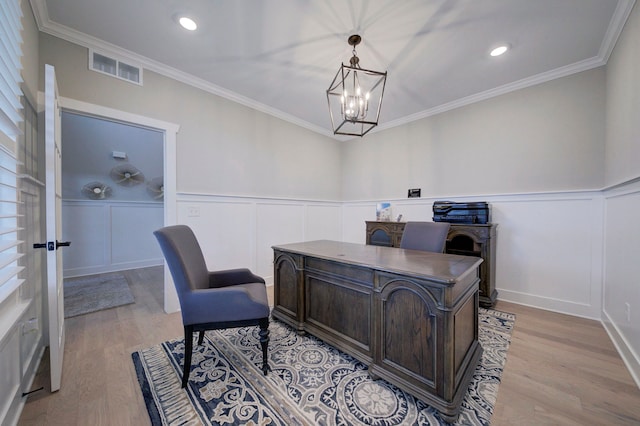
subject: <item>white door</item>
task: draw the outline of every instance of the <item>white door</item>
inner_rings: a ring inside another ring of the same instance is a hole
[[[46,258],[48,291],[48,315],[50,359],[51,387],[52,392],[60,390],[65,338],[62,254],[59,249],[61,234],[61,120],[54,66],[45,65],[45,107],[44,114],[45,126],[44,133],[45,137],[46,185],[45,195],[46,209],[46,244],[47,254]]]

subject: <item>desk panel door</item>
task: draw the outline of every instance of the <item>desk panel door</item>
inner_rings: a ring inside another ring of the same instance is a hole
[[[342,350],[353,354],[361,361],[367,363],[372,360],[371,342],[372,306],[371,288],[321,274],[306,272],[306,291],[305,322],[307,330],[312,334],[317,335]]]
[[[442,316],[432,295],[421,286],[409,280],[399,279],[387,283],[376,297],[376,307],[379,320],[379,329],[376,336],[379,340],[374,362],[388,371],[393,371],[395,376],[403,378],[417,387],[430,389],[430,393],[437,393],[442,376],[438,369],[442,370],[442,355],[440,351],[445,337],[441,328]]]
[[[297,255],[287,254],[278,251],[274,251],[274,278],[276,285],[274,285],[274,308],[273,312],[274,316],[293,327],[299,331],[303,330],[304,309],[303,302],[304,283],[302,265],[302,257]]]

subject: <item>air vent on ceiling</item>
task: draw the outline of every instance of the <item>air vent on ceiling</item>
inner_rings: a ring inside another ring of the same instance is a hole
[[[89,52],[89,68],[92,70],[109,75],[127,81],[137,84],[142,85],[142,68],[138,66],[132,65],[119,60],[94,51],[90,49]]]

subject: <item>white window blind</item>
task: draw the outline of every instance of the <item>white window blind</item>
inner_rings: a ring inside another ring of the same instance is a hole
[[[17,139],[20,134],[20,124],[22,120],[22,106],[20,100],[22,93],[20,86],[22,82],[21,73],[21,47],[22,41],[21,34],[22,26],[21,21],[22,13],[20,7],[19,0],[1,0],[0,5],[0,302],[6,299],[22,282],[18,275],[22,267],[18,265],[18,260],[22,255],[23,248],[18,238],[18,222],[20,198],[18,187]]]
[[[22,27],[21,20],[22,14],[18,0],[2,0],[0,4],[0,130],[15,141],[20,132],[19,124],[22,119],[20,98],[22,93],[20,87],[22,80],[20,72],[22,68],[21,63],[21,46],[22,42],[21,33]]]

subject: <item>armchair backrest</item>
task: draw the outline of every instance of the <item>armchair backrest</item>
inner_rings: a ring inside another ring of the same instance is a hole
[[[157,239],[166,260],[174,282],[179,299],[182,305],[183,296],[193,289],[208,288],[208,271],[204,257],[200,246],[191,228],[185,225],[176,225],[162,228],[153,232]]]
[[[446,222],[406,222],[400,244],[400,248],[418,250],[441,253],[444,252],[445,246],[450,224]]]

